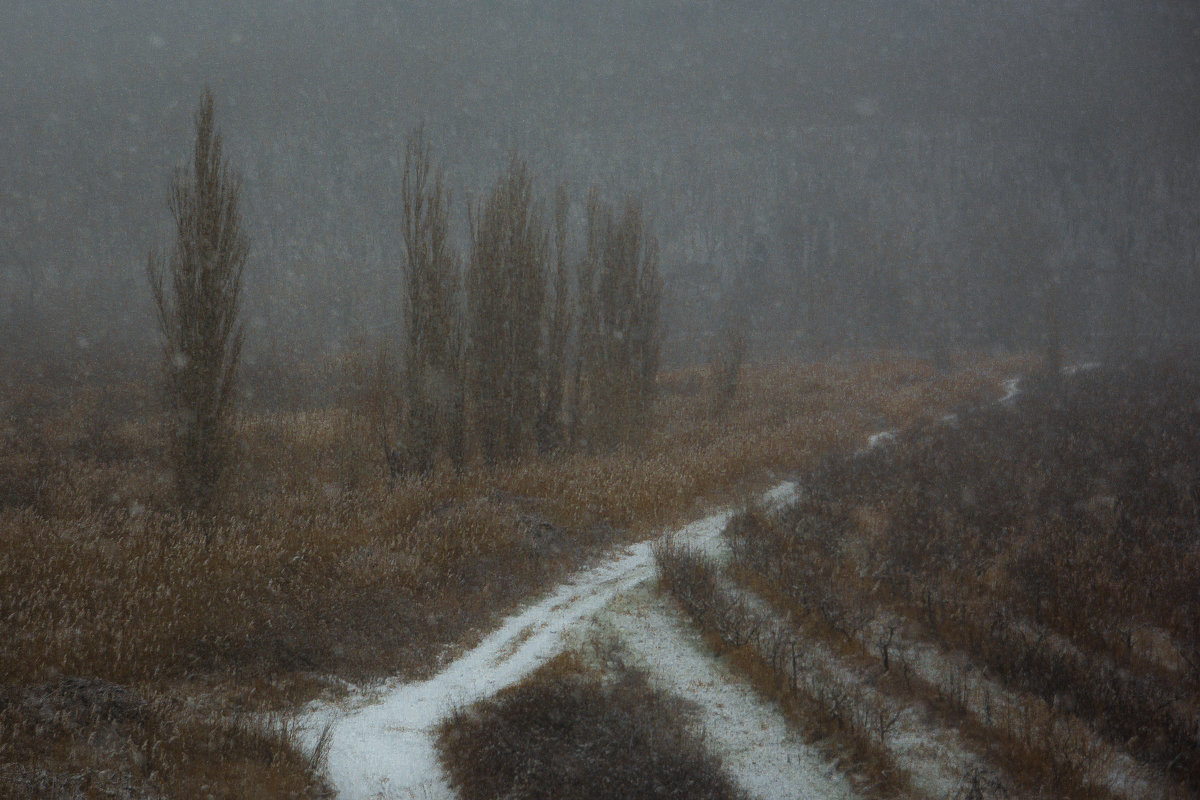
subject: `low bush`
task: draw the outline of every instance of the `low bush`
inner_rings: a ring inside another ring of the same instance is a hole
[[[452,786],[462,800],[491,800],[502,797],[517,800],[633,800],[642,799],[733,800],[745,797],[721,768],[719,760],[704,748],[702,737],[685,702],[654,689],[643,672],[618,662],[610,662],[606,671],[588,666],[577,653],[568,653],[558,657],[519,684],[473,706],[456,710],[440,729],[437,746]]]

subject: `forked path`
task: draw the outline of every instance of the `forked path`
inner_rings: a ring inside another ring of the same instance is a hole
[[[415,683],[391,682],[335,704],[313,704],[301,720],[310,747],[330,723],[325,774],[343,800],[382,798],[386,800],[450,800],[454,796],[438,763],[433,745],[436,727],[454,707],[491,696],[516,683],[598,625],[613,629],[660,685],[697,702],[708,736],[735,780],[754,797],[850,798],[854,794],[830,764],[790,734],[780,712],[729,682],[699,642],[663,604],[639,588],[654,576],[653,539],[626,547],[598,566],[582,571],[545,598],[506,619],[499,628],[433,678]],[[714,556],[721,546],[720,534],[733,512],[725,511],[697,521],[671,534],[678,543]],[[795,496],[795,484],[782,483],[762,496],[765,505],[783,504]],[[1005,381],[1002,402],[1009,402],[1019,392],[1017,381]],[[888,432],[871,437],[866,449],[884,445],[893,437]]]
[[[488,697],[517,682],[564,649],[617,596],[627,596],[612,620],[627,631],[638,600],[649,596],[631,591],[655,576],[651,540],[627,547],[605,562],[581,572],[539,602],[506,619],[501,627],[434,677],[417,683],[390,683],[370,693],[332,705],[316,704],[301,718],[311,744],[328,722],[332,724],[327,750],[326,774],[341,799],[382,798],[437,800],[454,797],[437,762],[433,742],[435,728],[455,706]],[[762,782],[762,774],[786,767],[784,775],[816,763],[799,742],[757,748],[732,728],[728,718],[747,712],[740,725],[758,729],[767,741],[780,742],[786,727],[778,713],[731,690],[713,689],[697,699],[714,743],[722,747],[721,737],[732,737],[739,749],[725,761],[741,784],[751,791]],[[644,659],[651,672],[667,679],[667,687],[693,696],[702,683],[714,683],[719,679],[704,672],[702,651],[666,619],[661,608],[646,608],[646,622],[659,630],[655,655]],[[677,542],[708,551],[718,546],[720,534],[732,512],[725,511],[695,522],[673,533]],[[774,505],[793,496],[794,484],[784,483],[763,495],[763,501]],[[684,674],[707,675],[691,687],[669,685],[680,678],[669,665],[689,665]],[[812,786],[828,785],[827,770],[814,768]],[[630,642],[639,653],[646,650],[648,640]],[[812,796],[847,797],[836,791]],[[729,691],[728,697],[713,694]]]

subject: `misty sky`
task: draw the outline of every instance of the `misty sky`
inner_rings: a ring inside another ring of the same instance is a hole
[[[695,230],[717,224],[746,196],[760,198],[735,224],[762,232],[776,223],[783,196],[805,182],[804,172],[851,153],[865,187],[873,180],[891,189],[909,178],[863,156],[917,141],[936,152],[954,140],[964,159],[979,160],[971,142],[986,142],[987,158],[1084,162],[1115,150],[1132,158],[1193,153],[1200,129],[1200,13],[1191,1],[968,0],[745,2],[384,2],[14,2],[4,0],[0,36],[0,273],[10,306],[58,302],[64,292],[118,296],[106,306],[126,309],[115,325],[138,326],[139,306],[118,298],[142,292],[145,253],[167,242],[166,182],[192,146],[191,116],[203,86],[212,86],[228,155],[244,176],[246,225],[254,242],[248,281],[251,303],[292,290],[306,298],[331,280],[362,327],[387,321],[385,287],[398,258],[397,193],[404,134],[423,121],[460,202],[484,193],[513,149],[529,160],[544,190],[564,180],[579,199],[590,185],[643,194],[656,215],[667,261],[702,261]]]

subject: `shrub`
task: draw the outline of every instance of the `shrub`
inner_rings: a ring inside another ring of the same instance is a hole
[[[579,655],[569,653],[554,660],[527,679],[494,698],[455,711],[440,729],[437,746],[452,785],[462,800],[489,800],[500,797],[527,800],[636,800],[641,798],[707,800],[744,797],[722,770],[718,759],[705,750],[683,701],[652,689],[644,672],[616,663],[608,675],[584,665]]]

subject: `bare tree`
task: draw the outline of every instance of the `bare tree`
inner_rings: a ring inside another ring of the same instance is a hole
[[[544,364],[542,369],[543,387],[538,422],[538,448],[543,454],[561,446],[562,415],[566,373],[566,350],[572,324],[572,307],[570,293],[567,248],[567,228],[569,201],[565,188],[561,187],[556,191],[553,220],[554,272],[550,284],[552,291],[552,304],[549,308]]]
[[[580,344],[574,379],[575,391],[573,401],[576,432],[592,448],[608,448],[637,439],[645,431],[654,394],[661,344],[659,323],[662,295],[656,239],[647,231],[640,204],[628,199],[619,218],[594,190],[588,201],[586,253],[579,272],[580,318]]]
[[[600,353],[601,325],[597,285],[600,268],[605,206],[600,201],[598,192],[594,187],[589,194],[586,209],[586,236],[585,251],[577,271],[577,292],[578,318],[577,339],[571,384],[568,438],[572,447],[584,446],[588,437],[587,423],[588,407],[585,397],[592,394],[584,379],[593,379]]]
[[[485,205],[471,214],[471,254],[468,270],[468,316],[470,372],[469,391],[474,417],[474,432],[483,458],[489,462],[518,456],[535,437],[541,385],[542,333],[546,292],[545,279],[549,241],[526,164],[514,156]]]
[[[191,172],[180,168],[171,181],[169,205],[175,224],[175,244],[167,254],[149,256],[147,274],[156,306],[163,350],[162,368],[166,401],[171,418],[170,445],[179,502],[184,509],[200,512],[208,511],[219,496],[221,482],[231,462],[236,404],[236,380],[243,333],[237,320],[243,271],[250,246],[242,230],[239,209],[240,181],[223,159],[220,135],[215,130],[212,92],[205,89],[195,119],[196,138]]]
[[[408,138],[402,182],[402,211],[405,258],[404,280],[405,294],[404,363],[401,380],[404,405],[400,447],[389,459],[394,472],[429,472],[440,449],[457,468],[463,460],[463,404],[460,315],[458,305],[459,279],[457,258],[448,241],[449,192],[444,188],[443,173],[432,166],[431,154],[422,129],[417,129]]]
[[[1056,380],[1060,378],[1064,364],[1063,338],[1064,290],[1060,277],[1055,273],[1047,283],[1044,305],[1045,309],[1045,366],[1049,379]]]
[[[727,311],[725,320],[714,348],[710,392],[711,412],[713,416],[722,419],[727,417],[735,399],[741,382],[741,376],[747,348],[747,333],[748,323],[745,315],[738,309],[734,308]]]

